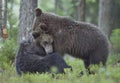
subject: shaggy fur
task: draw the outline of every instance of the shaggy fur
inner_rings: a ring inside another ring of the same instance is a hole
[[[65,17],[58,16],[54,14],[46,13],[44,13],[40,10],[42,9],[37,8],[36,11],[36,16],[33,25],[33,29],[35,32],[37,28],[41,28],[38,26],[42,23],[44,23],[46,26],[45,30],[47,30],[47,34],[51,35],[52,36],[54,41],[53,46],[55,51],[61,53],[63,55],[65,53],[67,53],[75,57],[83,59],[84,63],[85,63],[85,67],[88,68],[90,64],[99,64],[101,61],[105,67],[107,59],[107,58],[109,54],[109,42],[107,38],[103,32],[96,26],[88,23],[75,21],[69,18]],[[41,32],[40,35],[42,34]],[[44,30],[43,28],[42,30]]]
[[[34,51],[35,45],[34,48],[31,49],[32,45],[32,43],[27,41],[23,41],[20,45],[15,61],[16,66],[16,70],[19,76],[20,75],[23,73],[29,73],[27,72],[32,73],[34,73],[39,72],[37,73],[51,72],[51,67],[55,67],[59,70],[55,73],[64,73],[64,68],[71,68],[71,66],[68,66],[61,56],[59,55],[61,54],[55,53],[49,54],[45,56],[46,55],[42,54],[46,52],[42,50],[44,48],[39,48],[39,54],[40,55],[36,54],[36,50],[35,49]]]
[[[49,54],[49,53],[53,53],[53,37],[48,34],[41,34],[41,35],[38,35],[36,34],[35,36],[33,35],[36,41],[35,42],[37,46],[42,46],[47,54]],[[36,37],[35,37],[36,36]]]

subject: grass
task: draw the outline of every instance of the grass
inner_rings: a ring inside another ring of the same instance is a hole
[[[71,72],[70,70],[66,69],[65,68],[66,74],[58,74],[53,77],[52,74],[44,73],[46,74],[25,74],[21,76],[21,77],[17,75],[15,69],[14,65],[8,65],[8,66],[4,71],[0,72],[0,83],[120,83],[120,65],[119,63],[113,66],[109,64],[108,63],[107,69],[101,68],[100,67],[95,75],[90,75],[86,74],[83,63],[81,60],[77,59],[71,61],[66,59],[66,62],[73,67],[73,71]],[[83,70],[85,74],[84,75],[80,77],[79,75],[80,71],[81,71]]]

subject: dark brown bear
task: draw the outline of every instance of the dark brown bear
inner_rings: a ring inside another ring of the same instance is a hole
[[[84,62],[86,68],[87,68],[91,65],[89,64],[99,64],[101,61],[104,66],[106,65],[106,63],[109,53],[109,42],[107,38],[103,32],[99,30],[100,29],[96,26],[88,23],[75,21],[69,18],[65,17],[58,16],[54,14],[48,13],[43,13],[41,9],[37,8],[36,11],[36,16],[33,25],[33,30],[36,31],[39,27],[40,29],[38,30],[41,30],[38,36],[43,34],[41,33],[44,32],[45,32],[53,37],[54,42],[53,45],[55,51],[61,53],[62,56],[65,53],[67,53],[73,56],[74,57],[81,58]],[[44,24],[44,26],[40,27],[40,24]]]
[[[39,35],[40,37],[40,32],[42,34],[46,34],[46,31],[48,31],[44,29],[47,29],[45,27],[47,26],[43,23],[41,23],[36,27],[38,28],[33,29],[33,33],[32,34],[35,40]]]
[[[35,42],[30,42],[29,40],[25,40],[21,42],[16,56],[15,59],[15,61],[16,71],[18,75],[22,75],[22,73],[34,73],[38,72],[39,73],[43,73],[47,72],[52,73],[51,69],[52,67],[56,67],[57,69],[58,70],[54,73],[65,73],[64,70],[64,68],[70,68],[68,69],[72,70],[72,67],[68,65],[67,64],[64,60],[60,55],[59,53],[54,53],[46,54],[42,47],[35,47],[37,46],[33,43]],[[59,64],[60,63],[62,64]]]
[[[46,25],[44,23],[40,23],[38,27],[37,29],[36,27],[36,31],[35,29],[32,34],[35,40],[37,46],[42,46],[45,50],[47,54],[52,53],[54,49],[53,48],[53,37],[49,34],[47,34],[46,29],[45,31]]]
[[[35,41],[37,46],[42,46],[47,54],[48,54],[53,52],[53,37],[48,34],[42,34],[34,40],[37,40]]]

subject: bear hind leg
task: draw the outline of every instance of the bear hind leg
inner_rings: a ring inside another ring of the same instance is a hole
[[[92,53],[94,54],[90,56],[90,64],[97,65],[101,64],[101,62],[103,66],[106,66],[107,56],[108,58],[108,52],[107,51],[105,52],[102,51],[101,53],[101,50],[99,50],[97,51],[94,53]]]
[[[95,71],[94,70],[90,70],[91,69],[90,65],[98,65],[98,67],[106,67],[106,63],[108,55],[108,54],[107,50],[106,52],[104,51],[105,52],[102,51],[101,53],[101,50],[97,50],[99,51],[94,51],[96,52],[92,54],[94,55],[91,55],[89,60],[90,62],[89,68],[87,69],[89,69],[90,73],[95,74]]]

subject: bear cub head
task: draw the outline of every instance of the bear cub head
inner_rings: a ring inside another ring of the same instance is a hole
[[[33,29],[33,33],[32,34],[35,40],[36,45],[38,46],[42,46],[45,50],[47,54],[54,52],[53,51],[53,37],[47,33],[47,27],[44,23],[40,23],[38,27],[34,30]]]

